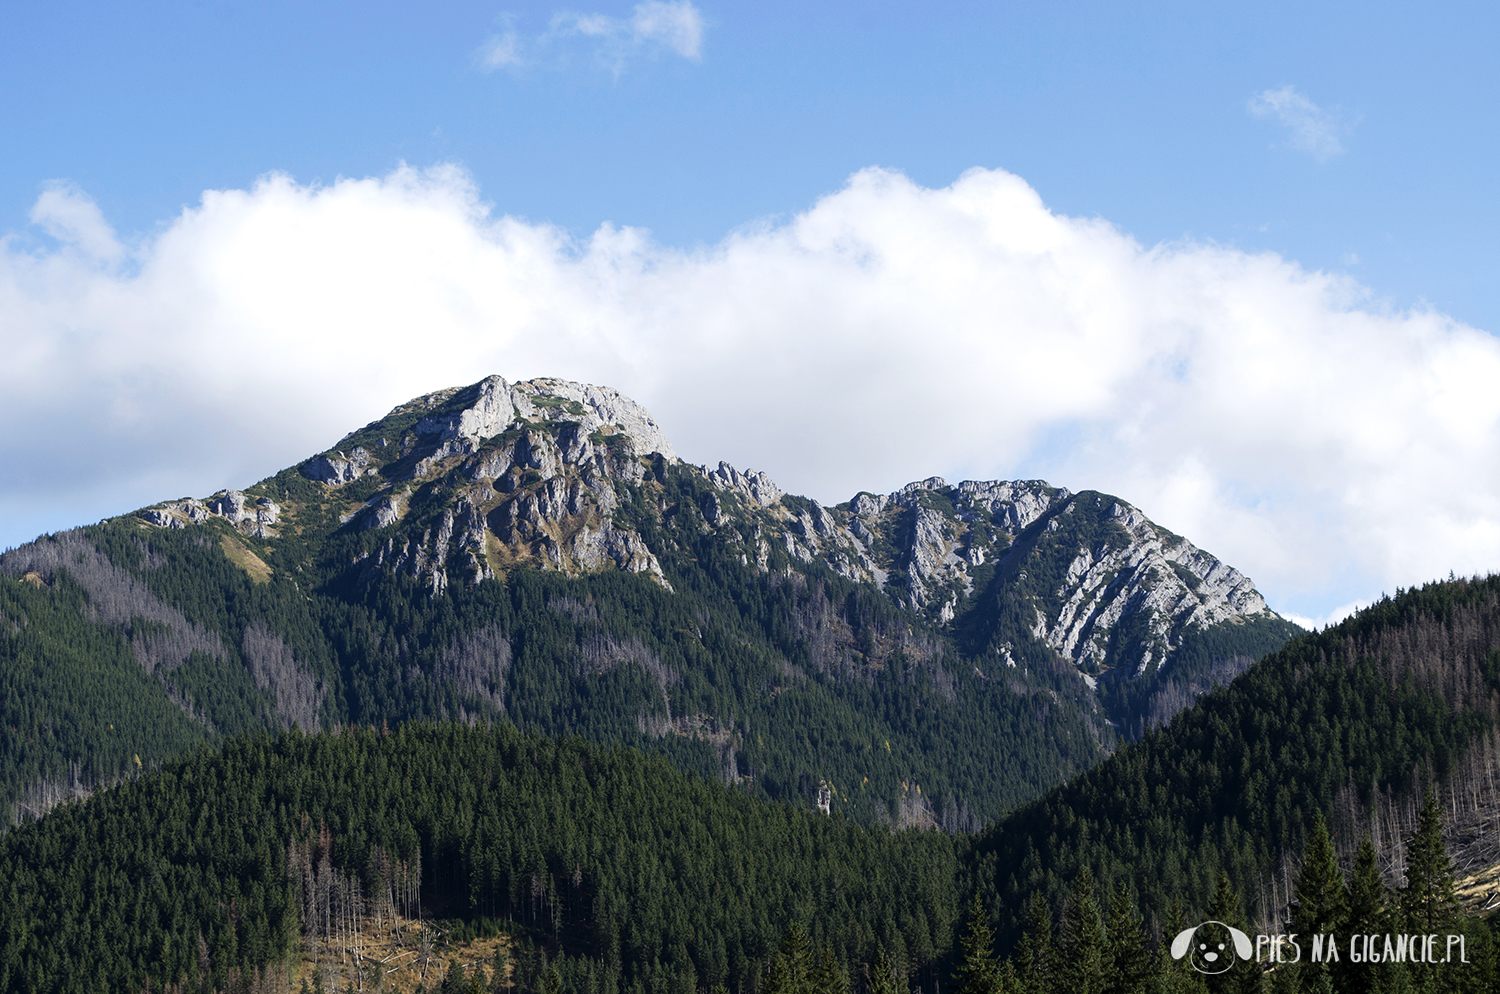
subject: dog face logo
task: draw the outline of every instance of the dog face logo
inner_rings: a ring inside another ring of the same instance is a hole
[[[1178,933],[1170,947],[1171,956],[1177,960],[1190,955],[1190,964],[1200,973],[1211,975],[1225,973],[1238,959],[1251,960],[1254,955],[1254,949],[1247,934],[1220,921],[1207,921]]]

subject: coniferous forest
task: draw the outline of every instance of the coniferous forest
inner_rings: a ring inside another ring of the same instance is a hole
[[[638,749],[520,731],[512,721],[349,723],[317,733],[247,731],[61,807],[0,837],[0,990],[286,990],[289,962],[340,941],[340,956],[319,960],[315,982],[327,989],[378,989],[382,974],[348,948],[393,916],[437,922],[450,942],[499,933],[509,938],[490,964],[432,966],[428,989],[517,989],[538,994],[638,992],[938,992],[1214,990],[1494,990],[1496,956],[1489,924],[1461,912],[1444,827],[1493,814],[1495,704],[1500,693],[1500,579],[1437,583],[1384,601],[1339,626],[1295,640],[1172,721],[978,834],[891,828],[773,798]],[[1209,917],[1252,932],[1463,934],[1467,965],[1305,963],[1206,978],[1167,952],[1180,929]]]
[[[0,820],[33,818],[61,797],[245,732],[435,721],[508,721],[523,729],[636,746],[769,799],[825,804],[861,822],[973,832],[1107,756],[1300,631],[1268,610],[1247,579],[1107,494],[1067,492],[1038,481],[950,485],[934,479],[829,509],[737,475],[635,450],[632,438],[562,394],[580,387],[549,380],[507,387],[496,378],[416,400],[343,439],[341,448],[236,492],[169,503],[0,553],[0,681]],[[449,437],[489,401],[509,409],[516,416],[495,435]],[[1088,659],[1081,663],[1057,651],[1070,638]]]
[[[130,522],[118,521],[36,543],[55,560],[49,587],[37,579],[1,583],[0,659],[8,686],[0,735],[0,798],[9,809],[38,779],[98,781],[181,753],[193,744],[249,731],[429,720],[508,720],[524,728],[630,744],[669,756],[684,769],[744,782],[764,798],[812,800],[821,779],[833,785],[832,804],[863,821],[894,820],[902,799],[920,789],[937,822],[974,829],[1103,755],[1071,693],[1078,677],[1054,668],[1001,683],[947,663],[940,640],[919,630],[880,594],[830,575],[756,574],[720,549],[704,548],[694,569],[675,574],[674,591],[620,571],[572,578],[535,569],[515,569],[505,580],[434,596],[409,577],[389,574],[308,576],[291,569],[259,583],[224,555],[212,534],[161,530],[145,536]],[[848,664],[819,649],[824,628],[890,657],[884,668]]]
[[[831,508],[781,493],[766,479],[643,453],[580,384],[490,380],[404,404],[325,454],[240,492],[176,501],[0,554],[0,991],[505,991],[509,994],[1024,994],[1185,991],[1491,991],[1498,981],[1489,892],[1471,876],[1500,864],[1500,578],[1449,581],[1399,593],[1337,626],[1307,635],[1269,611],[1249,580],[1116,498],[1025,481],[949,485],[936,478]],[[1203,955],[1242,954],[1239,935],[1312,937],[1308,958],[1205,972],[1188,947],[1204,922]],[[1410,934],[1453,936],[1466,963],[1412,963]],[[1408,935],[1398,962],[1354,963],[1353,936]],[[636,413],[604,405],[649,439]]]

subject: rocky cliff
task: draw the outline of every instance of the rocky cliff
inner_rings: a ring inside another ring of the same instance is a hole
[[[894,825],[971,830],[1077,772],[1278,646],[1296,629],[1269,611],[1250,580],[1111,495],[1060,490],[1040,481],[917,481],[889,494],[861,493],[834,507],[786,493],[764,472],[683,463],[650,413],[614,390],[553,379],[490,379],[417,398],[298,464],[244,489],[179,498],[0,555],[0,671],[16,679],[3,729],[26,748],[0,752],[0,811],[34,787],[120,776],[123,761],[161,762],[197,742],[266,728],[394,725],[413,720],[508,720],[525,727],[660,750],[687,767],[758,793]],[[84,703],[97,720],[74,720]]]
[[[363,570],[390,570],[419,578],[436,594],[455,582],[470,586],[520,566],[577,575],[611,569],[645,574],[670,590],[658,549],[646,539],[644,514],[657,523],[678,510],[662,502],[660,482],[670,473],[693,473],[709,486],[694,519],[738,548],[742,562],[770,571],[775,548],[800,568],[821,569],[881,589],[896,605],[964,635],[976,656],[1016,667],[1021,643],[1044,646],[1077,669],[1090,685],[1106,674],[1136,677],[1163,670],[1191,632],[1275,617],[1248,577],[1158,525],[1120,498],[1089,491],[1075,494],[1040,481],[964,481],[954,486],[935,476],[884,495],[861,493],[834,508],[786,494],[763,472],[683,464],[650,412],[615,390],[550,378],[513,383],[494,375],[469,387],[444,390],[415,399],[298,467],[336,505],[344,529],[379,531],[385,540],[360,552],[351,566]],[[272,538],[284,511],[270,496],[251,497],[231,490],[204,501],[184,500],[145,510],[141,517],[157,526],[179,528],[218,515],[253,537]],[[285,520],[296,522],[294,501]]]

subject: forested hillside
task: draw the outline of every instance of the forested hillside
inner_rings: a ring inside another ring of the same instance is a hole
[[[202,963],[216,988],[298,951],[304,928],[326,931],[356,893],[364,916],[382,915],[382,900],[443,917],[489,919],[549,947],[576,991],[692,991],[718,984],[751,991],[789,922],[801,921],[844,962],[872,962],[878,948],[917,966],[934,964],[952,940],[959,840],[945,833],[871,831],[806,808],[761,803],[744,792],[675,771],[667,762],[624,749],[449,723],[411,724],[388,734],[370,730],[243,739],[61,809],[0,839],[0,991],[122,991],[198,979]]]
[[[148,761],[185,752],[210,740],[209,732],[171,699],[167,690],[138,664],[125,630],[87,618],[88,596],[65,572],[48,591],[39,578],[17,581],[0,577],[0,785],[0,801],[8,810],[18,802],[22,816],[35,816],[63,797],[75,796],[99,780],[129,770],[142,753]]]
[[[682,767],[745,785],[762,797],[813,799],[826,779],[834,806],[864,819],[900,817],[902,806],[946,820],[950,828],[970,827],[1096,761],[1100,745],[1088,732],[1081,702],[1048,691],[1069,688],[1062,672],[996,682],[943,666],[941,641],[914,630],[888,600],[834,576],[760,575],[705,548],[698,572],[680,575],[672,592],[638,576],[615,572],[572,578],[527,568],[466,591],[433,595],[406,576],[336,577],[308,591],[296,571],[259,584],[192,531],[139,532],[121,522],[37,544],[57,546],[51,590],[13,579],[2,582],[15,606],[0,642],[8,673],[38,673],[34,643],[73,645],[75,654],[45,679],[70,681],[99,702],[95,711],[72,711],[33,677],[5,701],[7,732],[30,765],[5,769],[4,792],[14,799],[39,770],[55,777],[73,761],[91,778],[118,774],[136,753],[149,763],[175,754],[189,743],[258,727],[391,724],[422,718],[506,718],[524,727],[630,743],[673,756]],[[887,666],[840,667],[823,650],[818,631],[847,616],[858,639],[886,643]],[[78,633],[87,633],[117,661],[142,660],[126,682],[95,678],[100,664],[77,654]],[[88,597],[90,571],[130,581],[128,604]],[[133,724],[132,713],[175,701],[183,706],[166,722]],[[109,752],[111,723],[129,750]]]
[[[1288,906],[1309,915],[1309,867],[1362,876],[1365,899],[1379,898],[1386,928],[1405,928],[1413,880],[1451,880],[1435,832],[1469,800],[1493,804],[1494,791],[1468,789],[1493,771],[1488,744],[1500,691],[1500,579],[1430,585],[1383,602],[1336,628],[1297,640],[1175,720],[977,837],[864,827],[842,816],[758,799],[748,784],[683,773],[662,757],[494,726],[409,722],[392,730],[366,725],[317,734],[252,735],[135,777],[0,838],[0,990],[133,990],[166,982],[231,989],[334,933],[357,934],[362,916],[411,915],[452,919],[457,931],[504,929],[537,954],[511,981],[536,994],[729,988],[779,993],[818,948],[828,977],[881,990],[890,969],[929,992],[977,975],[1019,990],[1048,990],[1079,963],[1196,983],[1149,948],[1177,923],[1211,916],[1281,929]],[[999,947],[954,946],[970,897],[1001,924]],[[545,604],[559,578],[531,573],[531,595]],[[1005,971],[997,965],[1025,924],[1028,936]],[[1411,803],[1417,789],[1436,786],[1445,805]],[[26,587],[6,605],[40,611]],[[1320,844],[1319,817],[1344,838]],[[346,955],[338,963],[345,984],[359,980]],[[1136,990],[1117,976],[1106,989]],[[1368,852],[1349,858],[1364,833]]]
[[[763,475],[682,464],[643,409],[610,390],[546,379],[510,386],[494,378],[406,403],[323,454],[247,489],[177,501],[32,543],[0,555],[0,822],[32,816],[53,800],[238,732],[432,720],[508,720],[526,729],[638,746],[763,797],[824,805],[861,821],[973,831],[1093,763],[1282,643],[1297,629],[1267,610],[1248,579],[1107,494],[1072,494],[1039,482],[947,485],[936,479],[832,508],[783,494]]]
[[[384,974],[362,944],[394,921],[422,920],[422,934],[509,936],[480,987],[524,994],[690,993],[723,987],[738,994],[941,994],[1204,990],[1202,977],[1168,955],[1164,945],[1186,924],[1211,917],[1266,934],[1308,929],[1463,933],[1474,958],[1462,974],[1400,965],[1379,971],[1380,989],[1491,990],[1497,959],[1489,930],[1458,913],[1441,832],[1472,802],[1492,805],[1494,703],[1500,681],[1500,579],[1432,585],[1380,604],[1337,628],[1298,640],[1172,722],[978,836],[869,826],[799,804],[780,804],[633,749],[455,721],[246,736],[142,774],[0,836],[0,991],[287,990],[288,964],[314,954],[325,985],[376,990]],[[1328,990],[1365,991],[1372,976],[1300,970],[1278,976],[1240,970],[1233,990]],[[999,936],[988,940],[983,919],[999,920]]]
[[[1056,903],[1085,866],[1106,889],[1122,883],[1145,907],[1162,913],[1176,901],[1191,913],[1206,913],[1220,875],[1225,873],[1243,896],[1249,921],[1275,921],[1292,899],[1287,889],[1316,813],[1328,817],[1347,865],[1366,832],[1381,851],[1383,869],[1395,879],[1402,873],[1398,844],[1413,828],[1423,788],[1438,784],[1450,816],[1497,805],[1493,733],[1500,710],[1500,578],[1430,584],[1381,601],[1337,626],[1296,639],[1223,689],[1212,692],[1172,722],[1017,812],[975,840],[976,871],[1008,941],[1020,933],[1023,902],[1038,892]]]

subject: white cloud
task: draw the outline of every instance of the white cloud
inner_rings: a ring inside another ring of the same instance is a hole
[[[1322,109],[1288,84],[1278,89],[1264,91],[1253,96],[1248,104],[1249,113],[1257,117],[1275,119],[1289,131],[1288,146],[1307,153],[1322,164],[1345,152],[1341,139],[1352,131],[1353,123],[1346,121],[1335,113]]]
[[[481,67],[487,72],[505,68],[518,68],[526,63],[521,51],[521,43],[515,31],[509,29],[486,40],[479,53]]]
[[[1030,476],[1115,493],[1252,575],[1275,604],[1314,619],[1398,585],[1500,568],[1500,343],[1437,312],[1387,310],[1348,277],[1308,271],[1283,258],[1193,243],[1144,247],[1102,220],[1054,215],[1018,176],[977,169],[939,190],[872,168],[787,222],[752,226],[700,251],[663,248],[642,231],[605,226],[586,239],[490,212],[463,171],[447,167],[310,188],[273,174],[249,190],[213,191],[137,248],[130,267],[103,268],[72,248],[43,254],[0,243],[0,381],[0,543],[165,498],[247,483],[318,451],[410,396],[497,372],[512,378],[549,374],[613,385],[649,405],[686,458],[764,468],[786,487],[831,502],[938,473],[955,479]],[[73,215],[47,207],[41,223]]]
[[[525,41],[508,25],[503,33],[490,37],[478,51],[480,66],[486,72],[502,68],[516,69],[547,57],[559,56],[561,47],[571,40],[583,38],[591,44],[594,61],[618,74],[634,59],[644,54],[665,50],[692,61],[701,60],[704,26],[701,11],[689,0],[647,0],[635,6],[629,18],[615,18],[599,13],[558,12],[552,16],[548,31]]]
[[[1374,603],[1373,599],[1361,599],[1337,606],[1318,617],[1308,617],[1290,613],[1286,614],[1287,619],[1307,630],[1322,630],[1337,624]]]
[[[47,185],[30,212],[30,220],[57,240],[100,262],[113,263],[121,258],[123,251],[112,229],[93,200],[73,185],[62,181],[53,181]]]
[[[695,60],[700,59],[703,28],[702,17],[697,8],[687,0],[676,2],[663,2],[659,0],[649,0],[635,7],[630,23],[633,37],[641,41],[657,41],[684,58]]]

